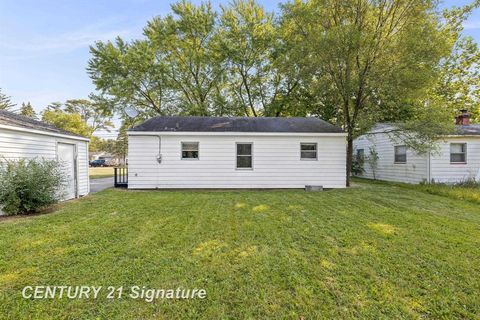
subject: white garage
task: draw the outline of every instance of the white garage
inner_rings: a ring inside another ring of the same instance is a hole
[[[65,186],[65,200],[83,196],[89,194],[88,153],[88,147],[89,139],[79,135],[63,130],[57,128],[43,122],[34,120],[8,111],[0,110],[0,159],[9,159],[32,158],[55,159],[62,162],[68,181]]]
[[[311,186],[327,188],[346,188],[346,135],[342,129],[317,118],[220,117],[164,117],[152,118],[128,131],[129,148],[128,153],[128,189],[217,188],[306,188]]]

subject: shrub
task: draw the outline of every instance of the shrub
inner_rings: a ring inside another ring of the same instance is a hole
[[[58,202],[64,195],[62,191],[62,185],[66,181],[59,162],[53,160],[33,159],[21,159],[16,161],[8,160],[2,160],[0,163],[0,207],[3,212],[10,215],[25,213],[33,213],[44,207]]]

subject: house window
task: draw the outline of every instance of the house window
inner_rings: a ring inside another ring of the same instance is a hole
[[[239,169],[252,169],[252,143],[237,143],[236,146],[236,168]]]
[[[364,149],[357,149],[356,157],[357,161],[359,164],[363,164],[364,162],[365,157],[364,154]]]
[[[199,143],[197,142],[183,142],[181,143],[182,151],[182,159],[198,159],[199,157]]]
[[[407,161],[406,146],[402,145],[403,146],[395,146],[394,149],[394,162],[397,163],[406,163]]]
[[[301,160],[316,160],[317,158],[317,143],[301,143]]]
[[[466,163],[466,152],[467,148],[466,143],[454,143],[450,144],[450,162],[453,163]]]

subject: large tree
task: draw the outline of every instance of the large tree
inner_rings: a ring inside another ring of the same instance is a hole
[[[157,17],[150,21],[144,31],[145,34],[154,47],[157,55],[165,62],[170,86],[175,92],[176,102],[181,108],[181,112],[193,115],[207,115],[221,113],[216,96],[223,72],[219,59],[219,53],[216,49],[217,27],[217,16],[210,3],[203,3],[197,6],[187,1],[176,2],[171,7],[173,14],[168,15],[164,18]]]
[[[265,12],[263,8],[251,0],[236,0],[231,6],[222,7],[221,23],[219,34],[219,51],[222,55],[222,60],[228,85],[226,92],[229,96],[229,102],[238,106],[238,111],[246,115],[257,116],[270,114],[270,109],[279,96],[283,78],[274,65],[276,50],[279,42],[273,14]]]
[[[296,62],[292,67],[301,67],[310,80],[308,84],[318,92],[317,98],[325,100],[320,106],[319,111],[330,116],[330,120],[341,124],[347,132],[347,183],[348,185],[352,162],[353,140],[362,130],[377,121],[393,121],[407,118],[415,113],[419,100],[435,80],[438,65],[442,57],[447,56],[449,49],[448,34],[435,11],[434,3],[430,1],[404,0],[312,0],[304,2],[298,1],[284,6],[283,28]]]

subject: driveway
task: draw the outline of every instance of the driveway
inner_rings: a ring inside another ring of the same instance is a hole
[[[90,193],[94,193],[110,188],[114,186],[114,180],[113,176],[108,178],[90,179]]]

